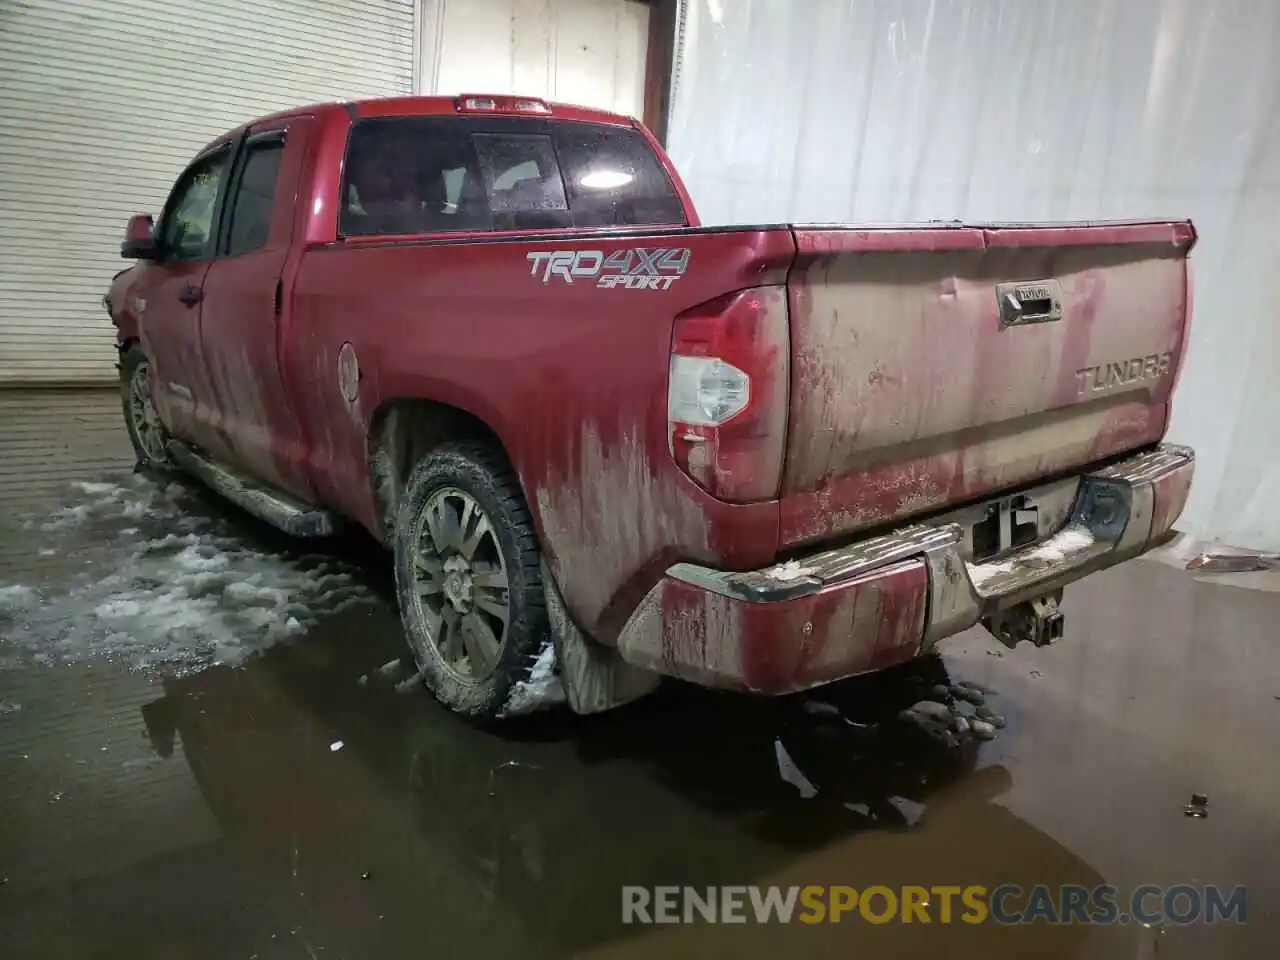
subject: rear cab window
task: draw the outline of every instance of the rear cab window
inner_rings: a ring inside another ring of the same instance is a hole
[[[636,129],[597,123],[507,118],[397,117],[360,119],[352,127],[345,166],[340,228],[344,236],[401,235],[425,233],[655,225],[686,226],[684,206],[646,139]]]

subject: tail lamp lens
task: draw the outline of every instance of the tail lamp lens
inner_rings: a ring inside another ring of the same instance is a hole
[[[675,355],[672,359],[669,402],[670,419],[687,425],[716,426],[735,416],[747,407],[750,397],[750,378],[745,372],[719,358]]]
[[[707,492],[727,502],[753,502],[777,497],[782,473],[789,394],[789,332],[784,287],[758,287],[731,294],[695,308],[678,317],[673,340],[668,396],[668,414],[671,454],[683,471]]]

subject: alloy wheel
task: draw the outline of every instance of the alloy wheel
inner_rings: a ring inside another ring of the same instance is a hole
[[[455,487],[445,487],[430,494],[418,518],[412,540],[413,594],[429,642],[446,668],[462,682],[480,683],[495,671],[506,645],[510,618],[510,602],[506,562],[491,520],[474,497]]]
[[[149,362],[142,361],[135,366],[129,379],[129,410],[132,427],[144,454],[152,463],[164,464],[167,459],[165,432],[152,400]]]

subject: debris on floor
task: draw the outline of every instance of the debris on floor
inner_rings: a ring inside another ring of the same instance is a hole
[[[974,719],[969,725],[975,737],[982,740],[991,740],[995,738],[996,734],[996,727],[992,724],[986,721]]]
[[[952,708],[944,702],[924,700],[918,702],[909,708],[908,712],[936,720],[949,720],[952,715]]]
[[[949,691],[956,700],[963,700],[976,706],[981,706],[984,702],[984,693],[973,685],[962,683],[951,685]]]
[[[887,804],[896,810],[901,817],[905,826],[914,827],[922,818],[926,810],[926,806],[913,800],[899,796],[891,796],[886,799]]]
[[[527,678],[514,684],[509,694],[503,715],[510,717],[526,715],[565,702],[566,695],[557,669],[556,654],[553,641],[549,636],[529,670]]]
[[[1210,573],[1236,573],[1255,572],[1280,569],[1280,553],[1244,553],[1234,554],[1205,552],[1194,557],[1186,563],[1186,570]]]
[[[1201,819],[1207,818],[1208,814],[1207,806],[1208,802],[1207,795],[1200,793],[1193,793],[1191,801],[1184,809],[1184,816]]]
[[[490,768],[488,774],[488,796],[493,797],[497,795],[497,788],[496,777],[501,771],[511,769],[525,769],[539,771],[544,770],[544,766],[513,760],[508,760],[500,763]]]
[[[423,680],[420,670],[411,674],[395,683],[394,688],[395,692],[399,694],[405,694],[417,692],[421,689]]]
[[[817,795],[818,790],[799,768],[793,760],[780,739],[775,739],[775,757],[780,778],[797,789],[802,799],[811,799]]]
[[[947,747],[956,747],[971,741],[986,741],[994,739],[998,729],[1005,725],[1005,719],[989,709],[985,702],[991,691],[971,681],[959,681],[948,684],[936,684],[930,688],[931,699],[921,700],[899,713],[899,718]]]
[[[975,711],[975,715],[978,719],[986,722],[996,728],[1004,728],[1006,725],[1006,720],[1003,715],[997,714],[984,705],[978,707]]]
[[[406,670],[405,666],[401,658],[396,658],[389,660],[378,667],[376,672],[381,676],[388,679],[402,677]]]
[[[862,722],[854,720],[845,715],[840,708],[833,704],[825,701],[809,698],[801,702],[801,710],[815,721],[815,729],[831,733],[848,733],[861,737],[874,735],[880,728],[879,722]]]

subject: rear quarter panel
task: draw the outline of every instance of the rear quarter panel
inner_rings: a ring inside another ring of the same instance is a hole
[[[378,410],[394,399],[425,398],[465,409],[489,425],[499,437],[519,477],[546,555],[572,614],[583,629],[607,642],[615,636],[626,616],[671,562],[682,559],[742,570],[772,562],[778,542],[778,503],[727,505],[705,495],[675,467],[667,448],[666,393],[673,318],[683,310],[737,288],[783,282],[795,248],[787,229],[719,231],[701,229],[626,235],[493,239],[477,242],[346,242],[310,250],[295,281],[298,336],[309,338],[314,415],[324,420],[317,483],[326,499],[371,525],[373,513],[367,454],[369,430]],[[596,250],[603,257],[632,248],[690,250],[686,273],[664,290],[597,287],[595,277],[546,275],[545,260],[531,261],[530,254]],[[343,341],[352,342],[362,373],[358,403],[347,404],[338,390],[337,355]]]

